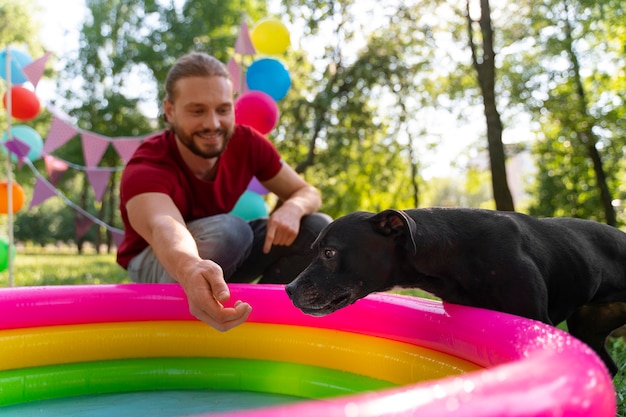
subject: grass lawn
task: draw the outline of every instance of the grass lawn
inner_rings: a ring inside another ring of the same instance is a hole
[[[14,260],[14,286],[72,285],[79,284],[105,284],[126,283],[130,282],[125,271],[115,263],[115,254],[97,254],[92,250],[86,249],[83,255],[77,256],[75,250],[51,250],[28,248],[23,250],[19,250]],[[609,350],[620,368],[620,373],[613,379],[617,394],[618,408],[618,417],[626,417],[626,341],[622,338],[611,338],[608,344]],[[8,272],[0,273],[0,288],[8,286]],[[427,295],[418,291],[410,291],[410,295],[423,296]]]

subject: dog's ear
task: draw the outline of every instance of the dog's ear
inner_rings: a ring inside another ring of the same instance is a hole
[[[389,209],[391,210],[386,210],[372,216],[369,220],[374,226],[375,230],[382,234],[390,236],[397,236],[405,238],[405,247],[415,255],[417,252],[417,246],[415,240],[415,235],[417,231],[417,227],[415,221],[411,218],[403,211]]]

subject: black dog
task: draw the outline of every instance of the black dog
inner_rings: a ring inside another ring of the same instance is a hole
[[[626,324],[626,234],[613,227],[592,221],[569,218],[537,219],[520,213],[470,209],[433,208],[401,211],[387,210],[377,214],[361,212],[352,213],[336,220],[323,230],[312,246],[318,257],[285,289],[295,306],[310,315],[327,315],[373,292],[390,290],[394,287],[420,288],[448,302],[505,312],[555,325],[566,320],[570,333],[592,347],[604,361],[614,376],[618,369],[605,348],[606,337],[615,329]]]

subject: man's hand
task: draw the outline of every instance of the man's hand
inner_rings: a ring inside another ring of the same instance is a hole
[[[186,265],[184,269],[179,272],[177,278],[187,295],[190,313],[200,320],[208,324],[219,331],[226,331],[239,325],[246,321],[252,309],[250,305],[239,300],[235,302],[234,307],[225,307],[221,304],[229,300],[230,294],[228,287],[224,279],[221,267],[211,260],[201,260],[191,265]]]
[[[268,253],[273,245],[288,246],[292,244],[298,235],[302,216],[302,210],[297,206],[286,203],[274,211],[267,221],[266,237],[264,243],[263,252]]]

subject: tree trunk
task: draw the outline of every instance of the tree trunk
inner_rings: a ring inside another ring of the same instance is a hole
[[[582,144],[586,147],[587,153],[592,162],[597,184],[599,190],[601,202],[605,215],[606,223],[612,226],[617,226],[617,220],[615,210],[612,204],[612,197],[609,190],[603,165],[601,156],[596,146],[598,140],[596,136],[593,132],[593,118],[589,116],[589,109],[587,95],[584,88],[580,72],[580,64],[577,56],[573,48],[573,41],[572,29],[569,18],[569,10],[567,2],[565,2],[566,11],[565,24],[565,34],[567,38],[566,44],[568,49],[568,54],[573,67],[573,74],[576,91],[578,96],[579,112],[581,118],[586,121],[575,125],[583,127],[577,131],[577,135]]]
[[[500,116],[497,110],[495,92],[495,55],[493,43],[493,30],[491,25],[490,8],[489,0],[481,0],[481,16],[479,22],[482,39],[482,56],[478,57],[477,48],[473,34],[473,22],[470,15],[470,0],[466,0],[469,41],[469,45],[471,49],[473,65],[477,72],[477,78],[482,94],[487,127],[488,148],[492,178],[493,195],[497,210],[508,211],[514,211],[514,204],[507,180],[506,167],[506,161],[502,137],[503,128]]]

